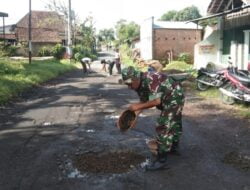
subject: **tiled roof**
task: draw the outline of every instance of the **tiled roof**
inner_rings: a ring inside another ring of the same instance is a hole
[[[32,11],[32,25],[31,23],[32,31],[32,42],[47,42],[60,43],[62,40],[64,35],[60,35],[65,33],[65,23],[62,16],[56,13],[57,12],[45,11]],[[29,14],[26,14],[17,24],[16,30],[18,39],[20,41],[27,41],[28,39],[28,28]]]
[[[58,31],[49,30],[45,29],[32,29],[32,42],[43,42],[60,43],[63,39],[63,38],[59,36],[59,35]],[[24,28],[18,28],[18,32],[17,30],[18,36],[18,41],[28,41],[28,29]]]

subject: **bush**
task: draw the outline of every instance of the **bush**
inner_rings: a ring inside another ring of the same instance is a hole
[[[95,52],[94,52],[90,49],[92,48],[84,47],[81,45],[76,45],[78,46],[74,46],[72,49],[73,54],[73,58],[77,61],[80,61],[78,60],[80,55],[81,58],[85,57],[88,57],[92,59],[96,59],[97,58],[97,54],[96,56]]]
[[[192,59],[190,54],[188,53],[180,53],[177,60],[179,61],[183,61],[189,64],[193,63],[192,62]]]
[[[7,56],[8,57],[17,55],[17,51],[18,47],[17,46],[7,45],[4,46],[2,43],[0,46],[0,53],[1,57]]]
[[[58,44],[54,46],[52,50],[52,55],[57,59],[62,59],[64,54],[66,50],[67,49],[60,44]]]
[[[43,57],[44,56],[51,56],[52,54],[51,48],[45,46],[41,48],[40,48],[38,52],[38,55]]]
[[[74,54],[74,58],[75,60],[80,62],[80,61],[84,56],[79,52],[78,52]]]

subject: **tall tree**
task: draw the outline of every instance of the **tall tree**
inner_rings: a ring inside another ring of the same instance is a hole
[[[128,43],[126,44],[130,45],[133,39],[137,37],[139,37],[140,29],[139,25],[134,22],[128,22],[125,20],[122,20],[118,21],[115,27],[116,31],[116,36],[119,44],[121,44]]]
[[[84,47],[89,48],[90,48],[93,53],[95,49],[96,39],[96,34],[95,36],[96,30],[94,26],[94,21],[92,16],[88,16],[81,25],[81,29],[80,33],[81,37],[81,43]]]
[[[170,10],[172,11],[169,11],[161,16],[160,20],[165,21],[174,21],[175,18],[178,12],[174,10]]]
[[[108,48],[109,45],[110,47],[111,42],[115,40],[115,38],[114,33],[115,35],[114,29],[110,28],[111,29],[104,29],[99,31],[98,38],[101,43],[102,43]]]
[[[165,21],[186,21],[196,19],[201,17],[201,15],[197,7],[195,6],[189,6],[191,7],[187,7],[179,11],[174,11],[176,10],[169,11],[161,16],[160,20]]]

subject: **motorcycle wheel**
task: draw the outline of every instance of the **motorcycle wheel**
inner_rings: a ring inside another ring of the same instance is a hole
[[[223,92],[220,92],[221,96],[221,99],[223,103],[229,105],[233,105],[235,103],[235,99],[232,97],[222,93]],[[225,90],[232,91],[232,90],[234,87],[229,83],[227,84],[223,87]]]
[[[197,81],[196,85],[198,90],[202,91],[206,91],[209,87],[209,85],[207,85],[198,81]],[[208,77],[204,75],[200,75],[202,76],[197,77],[197,80],[200,80],[207,81]]]

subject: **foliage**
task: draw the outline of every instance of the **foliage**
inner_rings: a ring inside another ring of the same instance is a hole
[[[218,18],[214,17],[216,18],[212,18],[200,21],[199,24],[200,25],[204,27],[207,26],[213,26],[217,24],[218,24]]]
[[[179,11],[177,11],[173,10],[169,11],[161,16],[160,20],[165,21],[186,21],[196,19],[201,17],[200,13],[197,7],[195,6],[189,6],[191,7],[187,7]]]
[[[26,89],[55,77],[67,71],[74,69],[76,66],[65,61],[64,60],[60,61],[54,59],[52,60],[34,61],[33,59],[32,64],[28,64],[28,61],[15,61],[5,58],[7,59],[0,59],[0,104],[4,103],[11,98],[17,95]]]
[[[74,59],[79,62],[80,62],[80,61],[84,56],[79,52],[78,52],[74,54]]]
[[[189,72],[193,70],[193,66],[189,64],[185,63],[187,62],[181,61],[173,61],[165,66],[163,70],[173,70],[171,69],[179,70],[185,72]]]
[[[95,30],[94,24],[93,17],[89,16],[90,17],[87,17],[81,25],[81,30],[80,32],[81,38],[80,42],[83,47],[86,47],[90,49],[91,51],[91,53],[95,53],[95,49],[96,37],[95,33],[96,29]]]
[[[44,56],[51,56],[52,55],[52,51],[50,47],[43,46],[45,47],[41,47],[38,52],[38,55],[43,57]]]
[[[160,20],[165,21],[174,21],[175,18],[178,13],[178,11],[174,10],[170,10],[172,11],[169,11],[161,16]]]
[[[177,60],[179,61],[183,61],[189,64],[191,64],[192,60],[192,58],[190,54],[188,53],[180,53]]]
[[[2,44],[0,44],[0,56],[3,57],[8,56],[6,57],[15,56],[17,53],[17,49],[20,47],[9,45],[5,45],[5,46]]]
[[[76,45],[78,46],[74,46],[72,50],[73,50],[73,57],[76,61],[80,61],[80,59],[84,57],[88,57],[92,59],[96,59],[97,57],[95,53],[93,53],[91,49],[87,47],[80,45]]]
[[[64,54],[66,50],[67,49],[60,44],[55,45],[52,49],[52,53],[53,55],[56,59],[62,59]]]
[[[98,35],[98,41],[102,43],[107,47],[111,44],[111,42],[115,40],[114,34],[114,32],[115,34],[114,29],[110,28],[111,29],[106,29],[100,30],[99,34]]]
[[[118,39],[117,39],[119,44],[123,44],[125,43],[129,45],[131,45],[132,40],[139,36],[140,32],[140,28],[139,25],[134,22],[129,22],[129,23],[125,20],[121,20],[117,22],[115,27],[116,31],[116,35]]]

